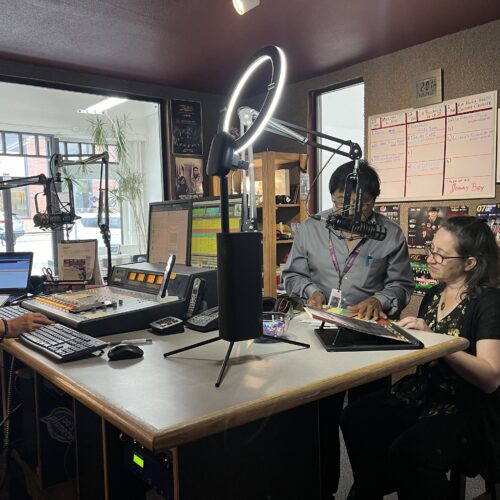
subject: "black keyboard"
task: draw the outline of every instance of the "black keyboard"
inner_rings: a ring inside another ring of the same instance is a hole
[[[31,332],[24,332],[17,338],[25,345],[39,351],[55,360],[63,362],[78,359],[96,351],[102,349],[109,344],[103,341],[82,333],[70,327],[56,323],[41,327]],[[28,311],[18,306],[4,307],[0,309],[0,318],[7,319],[11,319],[26,314]]]

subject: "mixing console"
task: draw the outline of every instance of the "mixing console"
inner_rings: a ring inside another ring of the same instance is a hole
[[[133,266],[133,272],[126,266],[118,266],[114,268],[110,282],[117,285],[95,288],[88,290],[53,294],[22,301],[22,307],[29,310],[43,313],[52,319],[95,337],[116,333],[147,328],[151,322],[166,316],[185,317],[194,278],[203,277],[210,285],[212,290],[216,293],[216,271],[182,266],[176,266],[168,288],[169,296],[160,299],[157,294],[161,282],[159,276],[163,276],[163,271],[159,266],[141,262],[142,269]],[[216,305],[213,296],[208,296],[207,306]],[[137,275],[144,275],[143,284],[137,280]],[[127,281],[132,273],[132,285]]]

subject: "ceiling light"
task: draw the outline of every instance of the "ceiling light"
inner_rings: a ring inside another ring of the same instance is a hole
[[[111,97],[103,100],[87,108],[78,110],[79,113],[92,114],[103,114],[104,111],[113,107],[119,104],[128,100],[125,98]]]
[[[238,14],[242,15],[249,11],[250,10],[256,7],[260,4],[260,0],[233,0],[233,5]]]

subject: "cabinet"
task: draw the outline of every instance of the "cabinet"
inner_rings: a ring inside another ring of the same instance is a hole
[[[300,201],[300,181],[301,171],[305,172],[308,156],[304,154],[267,151],[254,154],[254,160],[258,215],[260,228],[263,235],[263,290],[264,296],[275,297],[277,284],[276,273],[277,266],[284,261],[293,243],[293,239],[280,240],[276,236],[276,225],[281,222],[287,225],[304,221],[306,217],[306,208],[305,201]],[[228,187],[230,195],[241,193],[241,171],[235,171],[228,175]],[[288,185],[293,203],[282,204],[276,202],[276,198],[277,190],[283,190],[282,184]],[[212,193],[216,196],[220,195],[218,183],[214,177],[212,184]],[[284,175],[276,175],[276,171],[289,171]]]
[[[263,238],[263,292],[265,296],[276,297],[276,270],[278,265],[283,262],[291,248],[293,239],[278,240],[276,236],[276,225],[281,222],[289,226],[293,223],[299,223],[306,219],[306,211],[305,202],[300,200],[300,174],[306,167],[307,155],[303,154],[268,151],[261,153],[255,154],[254,159],[256,182],[262,181],[262,195],[258,197],[258,212]],[[286,204],[276,203],[277,186],[276,181],[283,178],[287,179],[290,187],[290,194],[294,203]],[[276,176],[276,170],[289,170],[286,176]]]

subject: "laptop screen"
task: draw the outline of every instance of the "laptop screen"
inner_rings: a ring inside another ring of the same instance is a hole
[[[12,294],[26,292],[28,288],[32,265],[33,257],[33,252],[5,252],[0,254],[0,294]]]

